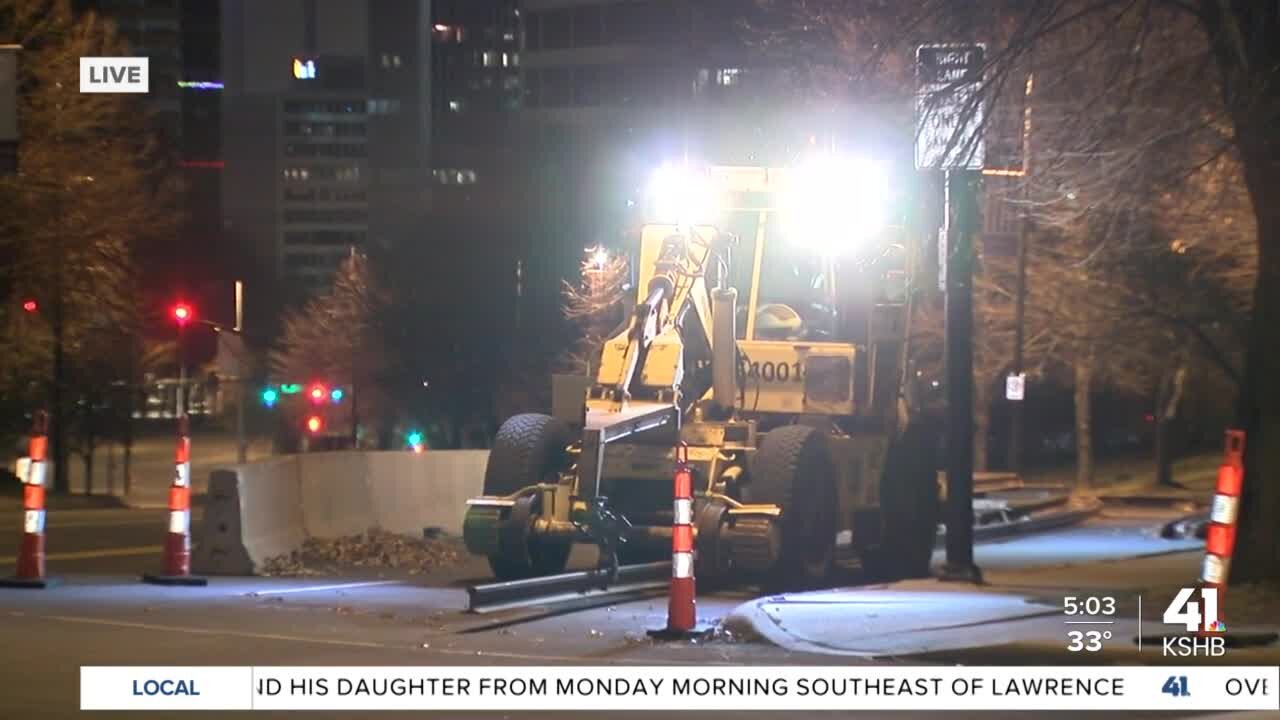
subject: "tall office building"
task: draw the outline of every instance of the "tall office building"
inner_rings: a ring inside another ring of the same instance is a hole
[[[261,262],[274,263],[279,276],[303,288],[323,285],[348,253],[374,243],[389,245],[415,231],[430,208],[431,62],[431,4],[426,0],[371,0],[365,4],[338,0],[224,0],[222,17],[223,99],[223,211],[225,232],[258,251]]]
[[[81,0],[76,4],[83,8],[94,10],[113,22],[122,36],[129,42],[131,55],[149,57],[150,89],[144,101],[158,128],[175,141],[181,137],[182,125],[182,106],[178,84],[183,76],[183,42],[182,9],[176,0]]]
[[[515,0],[435,0],[433,7],[432,85],[434,178],[437,213],[445,216],[477,218],[515,209],[511,200],[519,196],[519,182],[512,169],[519,146],[517,135],[518,113],[521,102],[519,36],[519,13]]]

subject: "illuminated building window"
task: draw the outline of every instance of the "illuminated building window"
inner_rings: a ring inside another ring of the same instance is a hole
[[[297,79],[315,79],[316,75],[316,68],[314,60],[305,60],[294,57],[292,67],[293,76]]]

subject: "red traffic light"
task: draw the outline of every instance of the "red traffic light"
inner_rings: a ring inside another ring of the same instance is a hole
[[[38,311],[39,307],[37,301],[33,299],[26,299],[22,304],[23,310],[28,313],[34,313]]]
[[[176,303],[171,310],[171,316],[179,326],[183,326],[189,322],[194,316],[194,312],[190,305],[183,303]]]
[[[312,415],[306,419],[306,427],[309,432],[313,434],[318,434],[323,430],[324,424],[322,418],[316,415]]]
[[[329,396],[329,392],[325,385],[318,383],[311,385],[308,391],[308,394],[312,402],[316,404],[321,404],[328,400]]]

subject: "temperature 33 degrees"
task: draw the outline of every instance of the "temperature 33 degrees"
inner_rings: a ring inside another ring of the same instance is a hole
[[[1064,596],[1063,603],[1064,622],[1067,626],[1067,649],[1072,652],[1096,652],[1102,650],[1104,642],[1113,638],[1113,632],[1110,626],[1114,624],[1117,607],[1116,599],[1111,596]]]

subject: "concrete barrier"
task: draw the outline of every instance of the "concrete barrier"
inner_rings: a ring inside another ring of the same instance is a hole
[[[207,504],[194,536],[193,571],[205,574],[255,574],[267,559],[297,550],[308,537],[329,538],[361,533],[375,527],[391,532],[417,536],[428,526],[453,534],[461,535],[466,499],[480,494],[488,452],[481,450],[402,452],[337,452],[294,455],[215,470],[211,473]]]
[[[483,477],[488,457],[487,450],[461,450],[420,453],[388,452],[366,453],[368,490],[376,525],[391,532],[419,535],[425,527],[439,528],[447,533],[461,535],[466,500],[481,494]]]
[[[295,457],[281,457],[212,471],[202,518],[194,533],[193,572],[207,574],[252,574],[268,558],[288,552],[300,546],[306,536],[303,524],[302,502],[297,463]]]

